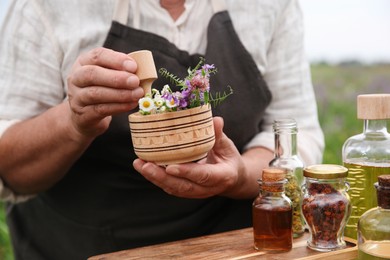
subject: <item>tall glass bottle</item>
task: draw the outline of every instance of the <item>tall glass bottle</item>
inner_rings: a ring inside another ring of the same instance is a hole
[[[275,120],[273,124],[275,145],[275,150],[274,159],[269,164],[270,167],[275,167],[287,169],[287,177],[288,182],[285,186],[285,192],[292,202],[293,210],[293,237],[299,237],[304,233],[305,225],[304,220],[301,213],[300,200],[302,196],[301,187],[303,180],[303,172],[304,164],[298,155],[297,144],[297,136],[298,130],[296,120],[287,118],[289,119],[281,119]]]
[[[373,260],[390,259],[390,175],[382,175],[378,177],[378,182],[374,184],[377,191],[377,197],[378,207],[370,209],[362,215],[358,223],[358,259],[367,260]]]
[[[347,224],[345,231],[346,236],[356,239],[357,235],[357,224],[360,217],[363,213],[372,208],[377,206],[377,199],[374,185],[379,175],[385,174],[390,172],[390,135],[387,129],[387,122],[390,117],[390,94],[371,94],[367,95],[359,95],[357,98],[357,112],[358,118],[364,120],[363,133],[348,138],[344,144],[342,150],[343,165],[349,169],[347,181],[351,184],[348,192],[351,198],[352,210],[351,216]]]

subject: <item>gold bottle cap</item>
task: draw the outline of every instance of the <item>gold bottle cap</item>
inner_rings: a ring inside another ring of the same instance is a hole
[[[320,164],[316,165],[312,165],[305,168],[304,167],[303,174],[306,177],[321,179],[328,179],[343,178],[347,177],[348,173],[348,169],[345,167],[339,165],[329,164]]]
[[[366,94],[364,95],[358,95],[357,100],[357,115],[358,119],[374,120],[381,119],[390,119],[390,94]]]

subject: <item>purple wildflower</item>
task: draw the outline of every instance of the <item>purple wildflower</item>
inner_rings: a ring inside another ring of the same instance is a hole
[[[188,104],[187,100],[185,99],[180,99],[179,106],[182,110],[183,109],[187,108]]]
[[[204,64],[202,67],[203,70],[207,72],[210,70],[215,69],[215,68],[214,64],[209,65],[211,64]]]
[[[191,91],[192,89],[191,81],[189,79],[185,79],[185,85],[187,88],[185,89]]]

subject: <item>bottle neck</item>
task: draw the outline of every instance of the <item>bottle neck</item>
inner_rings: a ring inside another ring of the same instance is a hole
[[[284,190],[280,191],[271,191],[267,190],[267,188],[262,187],[261,189],[261,193],[263,196],[276,197],[281,197],[285,194]]]
[[[284,186],[287,182],[286,178],[282,180],[276,181],[267,181],[259,180],[258,182],[260,186],[261,193],[264,195],[275,196],[282,196],[284,193]]]
[[[291,157],[297,155],[297,134],[295,130],[293,129],[280,129],[276,131],[275,132],[275,157],[280,158],[286,158]]]
[[[388,133],[387,128],[387,120],[383,119],[384,120],[373,120],[365,119],[364,122],[363,132],[366,134],[375,133],[381,133],[386,134]]]

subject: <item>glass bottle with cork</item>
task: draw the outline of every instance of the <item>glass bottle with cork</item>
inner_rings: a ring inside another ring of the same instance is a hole
[[[364,120],[363,132],[347,139],[343,146],[342,151],[343,165],[349,169],[348,178],[350,185],[349,194],[351,198],[352,210],[351,216],[347,224],[345,231],[346,236],[357,239],[357,224],[359,219],[363,213],[372,208],[377,206],[377,200],[374,185],[379,175],[385,174],[390,172],[390,135],[387,129],[387,124],[390,117],[390,94],[368,94],[357,96],[357,117]]]
[[[370,209],[361,216],[358,223],[358,259],[367,260],[373,260],[390,259],[390,172],[389,175],[380,175],[378,178],[378,182],[374,185],[377,192],[377,199],[378,207]]]
[[[293,210],[293,236],[296,238],[304,234],[305,226],[304,220],[301,213],[300,200],[302,195],[301,191],[301,187],[303,180],[303,175],[302,173],[304,165],[298,154],[297,141],[297,136],[298,130],[296,120],[290,118],[280,119],[274,121],[273,125],[275,145],[274,159],[269,164],[270,167],[286,168],[287,174],[286,178],[288,182],[285,186],[285,194],[289,197],[292,202]]]
[[[264,250],[270,252],[276,252],[287,251],[291,249],[293,237],[292,232],[292,204],[289,198],[284,193],[284,186],[287,181],[286,178],[286,170],[279,168],[265,168],[262,173],[262,179],[259,180],[260,190],[259,196],[254,201],[252,207],[254,246],[256,250]]]

